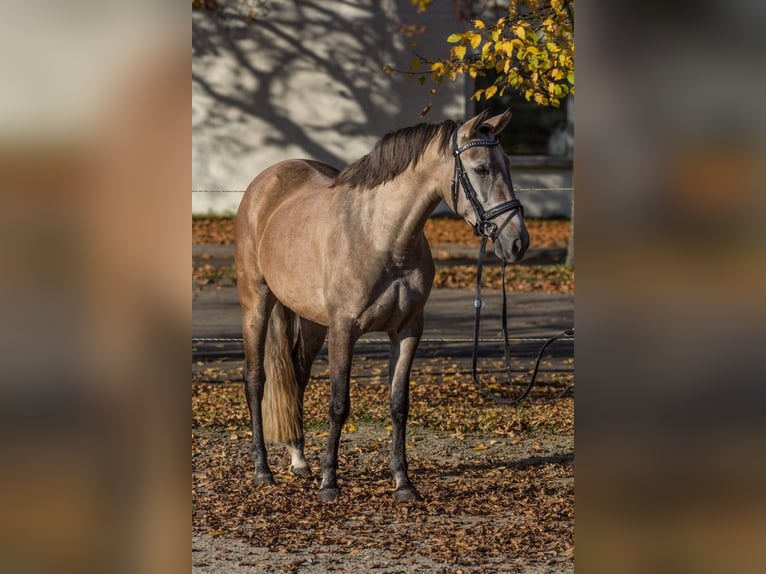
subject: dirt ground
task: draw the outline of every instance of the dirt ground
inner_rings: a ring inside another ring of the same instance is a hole
[[[573,533],[574,461],[573,400],[570,395],[546,405],[544,399],[566,383],[568,375],[537,391],[532,403],[516,408],[501,407],[481,397],[464,377],[440,375],[441,383],[423,376],[411,388],[411,412],[407,446],[411,477],[425,501],[403,504],[394,502],[388,465],[390,435],[385,384],[352,382],[352,412],[342,438],[339,474],[342,496],[335,504],[317,502],[319,458],[326,442],[327,382],[318,381],[310,386],[306,396],[307,457],[315,474],[307,479],[290,476],[287,452],[278,445],[269,449],[277,486],[253,487],[247,414],[241,384],[193,384],[193,568],[195,572],[387,572],[568,572],[573,570]]]
[[[219,527],[210,531],[201,524],[194,527],[193,564],[195,572],[235,572],[255,569],[259,572],[460,572],[571,572],[573,555],[571,514],[573,442],[571,435],[542,440],[530,438],[513,445],[513,439],[491,439],[481,436],[466,436],[461,439],[420,428],[411,433],[410,467],[412,478],[426,500],[420,503],[398,504],[391,499],[392,485],[387,475],[388,440],[385,426],[365,425],[343,437],[340,475],[342,499],[328,506],[315,501],[319,476],[308,479],[293,478],[285,473],[289,462],[285,456],[276,456],[278,486],[253,488],[249,483],[250,469],[246,446],[231,453],[232,465],[242,474],[230,477],[218,509],[204,503],[194,510],[204,523],[210,520]],[[315,470],[323,442],[313,437],[308,442]],[[241,500],[233,508],[226,499]],[[226,520],[233,511],[234,522]]]
[[[340,500],[330,504],[318,502],[319,460],[326,444],[329,389],[326,357],[319,356],[305,398],[306,456],[315,474],[308,478],[294,477],[288,473],[289,456],[278,444],[268,449],[277,485],[253,487],[248,411],[241,382],[241,363],[221,359],[193,364],[192,393],[192,536],[192,566],[195,573],[283,572],[287,573],[362,572],[397,573],[572,572],[574,560],[574,431],[573,358],[543,361],[544,374],[528,401],[515,409],[494,403],[479,394],[468,375],[469,357],[440,356],[420,358],[411,383],[407,447],[410,475],[424,501],[396,504],[389,470],[390,430],[385,359],[355,354],[351,393],[351,412],[342,438],[339,465]],[[572,294],[575,277],[560,265],[515,266],[508,290]],[[432,246],[476,246],[477,240],[462,220],[433,219],[425,229]],[[229,259],[213,260],[203,254],[193,266],[193,289],[215,289],[233,281]],[[230,245],[234,236],[232,219],[195,219],[192,223],[194,244]],[[445,251],[436,288],[472,286],[476,263],[451,262],[452,252]],[[528,222],[535,246],[560,249],[567,244],[569,221]],[[492,373],[501,367],[487,362],[486,386],[502,394],[502,382]],[[486,286],[495,287],[497,269],[487,268]],[[523,362],[519,379],[529,377]]]

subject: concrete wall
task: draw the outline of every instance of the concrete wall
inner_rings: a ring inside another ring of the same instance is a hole
[[[381,70],[387,63],[406,71],[413,56],[408,39],[396,32],[401,24],[424,22],[423,15],[417,16],[408,0],[363,0],[352,2],[332,0],[276,0],[255,2],[258,18],[249,24],[235,11],[220,13],[193,12],[192,115],[193,190],[243,190],[259,171],[278,161],[302,156],[342,167],[368,152],[377,139],[389,131],[423,121],[419,113],[429,100],[428,89],[399,75],[388,75]],[[463,81],[439,85],[427,121],[439,122],[447,118],[463,118],[466,113],[466,89]],[[428,12],[427,33],[417,37],[419,53],[435,56],[433,46],[440,45],[456,24],[448,3],[437,3]],[[203,199],[215,208],[218,200]]]
[[[438,85],[434,97],[423,86],[400,75],[385,74],[382,70],[387,63],[406,71],[414,54],[409,42],[417,40],[416,52],[432,58],[444,53],[444,40],[457,26],[450,2],[434,3],[425,14],[417,15],[409,0],[250,0],[256,19],[248,23],[237,7],[214,13],[193,10],[192,111],[192,210],[194,214],[231,214],[236,212],[242,193],[207,193],[243,190],[260,171],[281,160],[302,157],[323,161],[340,168],[367,153],[378,138],[390,131],[423,121],[420,112],[429,101],[432,107],[426,121],[461,120],[472,114],[469,90],[463,79]],[[571,187],[571,170],[514,168],[515,187]],[[570,201],[559,193],[543,199],[539,194],[526,199],[521,199],[544,208],[532,207],[531,216],[567,215]],[[426,25],[426,32],[410,39],[397,32],[401,24]]]

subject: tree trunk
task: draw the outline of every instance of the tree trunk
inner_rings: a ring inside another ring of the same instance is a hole
[[[568,243],[568,247],[565,265],[570,268],[574,268],[574,262],[575,242],[574,235],[575,231],[574,222],[575,218],[574,211],[574,190],[572,190],[572,204],[570,224],[570,233]],[[571,1],[566,3],[566,8],[573,26],[574,28],[574,8]],[[573,40],[574,38],[574,29],[573,31]]]
[[[572,206],[570,224],[570,231],[568,243],[567,254],[565,262],[565,266],[572,268],[574,267],[575,254],[575,242],[574,205],[574,192],[572,192]]]

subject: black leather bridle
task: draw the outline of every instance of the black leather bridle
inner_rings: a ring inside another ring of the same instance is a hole
[[[460,159],[460,153],[477,146],[490,147],[500,144],[498,138],[473,140],[459,147],[456,129],[452,137],[451,147],[455,162],[451,193],[454,212],[459,215],[457,207],[459,191],[461,186],[475,214],[477,220],[472,226],[475,234],[482,237],[477,264],[474,335],[472,358],[472,376],[474,384],[482,395],[502,404],[516,405],[526,398],[535,384],[540,362],[547,347],[557,339],[574,334],[574,329],[567,330],[547,340],[539,351],[531,378],[521,393],[515,397],[504,397],[486,389],[479,383],[477,367],[481,309],[483,305],[481,298],[481,282],[487,239],[495,241],[499,234],[517,212],[524,213],[523,206],[518,199],[512,199],[485,211]],[[505,285],[506,262],[504,258],[501,262],[502,307],[501,323],[504,345],[505,370],[509,385],[512,385],[512,374],[507,326],[507,299]],[[499,226],[492,221],[504,213],[509,213]],[[566,387],[559,396],[563,395],[570,387]]]
[[[459,190],[461,186],[475,214],[477,220],[473,225],[473,229],[476,235],[489,238],[494,241],[502,230],[518,211],[523,215],[524,211],[521,202],[517,199],[512,199],[490,209],[486,211],[481,204],[460,157],[461,153],[473,147],[492,147],[498,145],[500,141],[496,138],[477,140],[472,140],[458,148],[457,129],[452,136],[451,148],[455,161],[452,183],[452,194],[453,210],[458,213],[457,207]],[[504,213],[509,214],[499,226],[492,221]]]

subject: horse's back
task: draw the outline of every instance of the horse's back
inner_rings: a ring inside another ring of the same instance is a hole
[[[273,165],[263,171],[255,177],[246,190],[238,210],[237,219],[238,229],[240,224],[252,219],[270,213],[274,208],[294,194],[304,192],[308,190],[328,187],[333,184],[338,173],[336,168],[317,161],[301,159],[283,161]]]
[[[236,219],[236,242],[238,251],[252,247],[252,242],[259,240],[271,215],[283,203],[298,194],[312,194],[319,190],[331,187],[338,173],[338,169],[323,163],[311,160],[298,159],[282,161],[267,168],[254,178],[246,190],[239,206]]]

